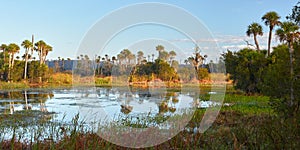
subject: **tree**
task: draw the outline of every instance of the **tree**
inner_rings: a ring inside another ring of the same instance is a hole
[[[270,54],[270,49],[272,36],[272,32],[275,26],[279,25],[280,23],[279,18],[280,20],[280,17],[276,12],[272,11],[267,13],[262,17],[262,19],[267,27],[268,26],[269,26],[269,30],[268,45],[268,57]]]
[[[261,92],[260,85],[263,76],[262,75],[263,70],[267,67],[269,63],[268,58],[265,57],[266,52],[265,50],[260,52],[256,51],[255,50],[246,48],[241,50],[237,52],[233,52],[229,50],[228,49],[227,53],[222,54],[225,64],[226,68],[226,72],[230,74],[230,78],[234,81],[234,84],[235,88],[245,91],[248,94],[259,93]]]
[[[166,61],[169,59],[169,53],[165,51],[161,51],[159,55],[159,59]]]
[[[286,42],[288,46],[289,50],[290,71],[290,78],[291,76],[290,83],[290,104],[289,102],[290,107],[293,107],[295,99],[294,94],[294,69],[293,62],[294,64],[293,57],[294,49],[293,45],[296,39],[299,38],[299,31],[298,33],[299,26],[292,22],[283,22],[280,26],[280,28],[276,30],[276,34],[281,42]]]
[[[300,3],[299,1],[297,4],[297,5],[294,6],[292,10],[292,14],[291,14],[288,16],[286,18],[295,23],[298,25],[300,25],[300,5],[299,7]]]
[[[290,90],[291,83],[289,57],[289,50],[288,45],[285,44],[274,47],[270,57],[272,62],[268,67],[264,69],[263,80],[261,89],[263,94],[270,97],[270,103],[274,110],[284,117],[289,117],[296,111],[298,107],[296,103],[299,105],[300,99],[299,100],[300,94],[300,80],[294,80],[295,100],[293,103],[295,103],[295,105],[291,107],[290,102],[291,99]],[[295,51],[295,56],[296,62],[294,63],[299,63],[300,57],[300,50],[299,44],[295,44],[295,48],[298,51]],[[295,69],[295,73],[299,74],[300,68],[296,64]]]
[[[5,63],[5,56],[6,58],[5,54],[7,49],[7,45],[6,44],[2,44],[0,47],[0,51],[1,49],[3,51],[3,55],[4,61]]]
[[[38,53],[39,58],[40,62],[40,64],[43,64],[43,55],[46,45],[46,43],[42,40],[41,40],[36,43],[35,44],[35,49]]]
[[[9,55],[9,68],[8,77],[10,81],[10,79],[11,71],[14,66],[14,57],[15,53],[18,53],[20,49],[20,48],[17,44],[13,43],[12,43],[8,45],[7,50],[7,51]]]
[[[137,54],[138,64],[142,64],[141,63],[144,57],[144,53],[142,51],[138,51]]]
[[[154,62],[154,56],[156,55],[152,54],[151,57],[152,55],[152,62]]]
[[[115,63],[117,60],[118,59],[114,56],[112,56],[112,61],[114,65]]]
[[[152,56],[148,55],[147,58],[148,56],[147,62],[150,62],[150,57]]]
[[[28,61],[29,50],[32,49],[33,45],[32,42],[31,42],[28,40],[24,40],[21,45],[22,46],[25,48],[25,58],[24,73],[24,77],[25,81],[27,77],[27,73]]]
[[[35,49],[38,53],[39,58],[40,62],[40,64],[44,64],[47,56],[49,52],[53,50],[53,48],[49,45],[48,45],[42,40],[41,40],[36,43],[35,44]]]
[[[176,52],[172,50],[172,51],[169,52],[169,57],[171,66],[172,66],[172,62],[173,60],[176,56],[177,55]]]
[[[161,45],[157,45],[156,47],[156,51],[157,50],[159,54],[158,58],[161,59],[162,55],[161,57],[161,53],[164,51],[164,47]]]
[[[119,53],[122,54],[118,57],[122,57],[122,58],[125,62],[126,66],[130,64],[130,62],[133,57],[133,55],[130,50],[126,49],[122,49],[124,50]]]
[[[254,40],[256,45],[257,51],[260,51],[259,45],[257,39],[257,35],[258,35],[262,36],[263,34],[262,26],[257,23],[253,23],[249,25],[247,30],[246,32],[247,36],[248,36],[250,37],[253,33]]]
[[[196,56],[192,56],[187,59],[190,63],[191,64],[192,64],[194,68],[198,75],[199,66],[201,66],[204,62],[205,58],[206,60],[207,55],[202,56],[200,53],[199,47],[196,45],[195,47],[195,51],[194,55]]]

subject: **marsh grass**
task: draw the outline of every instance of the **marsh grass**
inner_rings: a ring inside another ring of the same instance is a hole
[[[0,90],[4,90],[19,89],[25,89],[29,88],[29,85],[25,82],[15,82],[17,83],[11,82],[12,83],[4,82],[0,81]]]

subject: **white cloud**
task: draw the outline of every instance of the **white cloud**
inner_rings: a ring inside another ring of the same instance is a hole
[[[247,37],[249,36],[243,35],[221,35],[219,34],[214,37],[215,38],[205,39],[196,39],[195,41],[198,43],[200,43],[200,49],[204,50],[215,49],[217,49],[215,47],[211,47],[209,46],[213,46],[215,43],[219,45],[219,48],[221,51],[229,49],[234,50],[238,50],[249,47],[250,48],[255,48],[255,43],[254,42],[253,36]],[[257,39],[261,50],[262,49],[267,49],[268,37],[268,32],[267,32],[262,36],[258,36]],[[169,41],[176,42],[182,42],[191,43],[193,42],[189,39],[175,39]],[[272,38],[272,42],[271,47],[276,45],[279,44],[279,41],[277,40],[275,35],[273,34]],[[254,46],[249,46],[248,47],[247,42],[252,45],[254,45]],[[202,43],[206,43],[206,44],[201,46]]]

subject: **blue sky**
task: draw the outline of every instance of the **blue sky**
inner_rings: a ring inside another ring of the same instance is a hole
[[[126,0],[114,0],[110,1],[98,0],[85,1],[73,0],[66,0],[60,1],[56,0],[46,1],[35,0],[27,1],[17,1],[15,0],[7,1],[1,0],[0,16],[1,20],[0,27],[0,43],[4,43],[8,44],[13,42],[19,44],[25,39],[31,39],[31,34],[35,35],[36,41],[41,39],[53,46],[53,50],[47,58],[51,59],[59,57],[57,56],[75,58],[81,41],[89,29],[103,17],[116,9],[137,3],[148,2],[160,2],[174,5],[182,8],[198,18],[211,32],[220,46],[219,51],[225,51],[227,48],[235,50],[244,46],[243,40],[248,40],[253,43],[252,38],[245,37],[245,32],[248,25],[253,22],[257,22],[262,24],[261,19],[262,15],[269,11],[276,11],[282,16],[282,20],[291,12],[292,8],[298,2],[295,0],[290,0],[286,1],[280,0],[273,1],[269,0],[233,0],[219,1],[213,0],[209,1],[205,0],[195,0],[191,1],[175,0],[148,1]],[[119,45],[115,44],[107,49],[108,54],[112,49],[125,48],[129,44],[123,44],[119,42]],[[172,36],[162,36],[163,40],[176,41],[181,41],[180,36],[176,37]],[[263,48],[266,44],[267,34],[259,39]],[[167,32],[161,32],[162,29],[153,30],[162,34]],[[264,26],[264,31],[268,32],[268,28]],[[133,39],[138,35],[132,35]],[[115,20],[116,23],[121,20]],[[274,38],[274,43],[277,41]],[[191,48],[187,46],[186,49]],[[19,55],[24,51],[22,50]]]

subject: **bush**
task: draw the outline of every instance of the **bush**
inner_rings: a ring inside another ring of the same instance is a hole
[[[37,61],[31,61],[28,66],[28,79],[30,79],[32,83],[36,82],[40,82],[47,81],[49,77],[49,71],[48,66],[44,64],[40,65],[41,64]]]
[[[63,73],[56,73],[52,75],[51,76],[49,79],[49,83],[56,84],[60,84],[58,85],[63,84],[72,84],[72,76],[71,74]]]
[[[207,68],[199,68],[198,71],[198,79],[201,80],[209,80],[210,78],[209,77],[209,73]]]
[[[262,80],[262,73],[265,68],[267,68],[268,64],[270,63],[269,59],[265,57],[266,51],[257,52],[256,50],[248,49],[242,49],[241,51],[235,52],[228,51],[228,52],[223,54],[223,58],[225,62],[226,67],[226,71],[230,74],[230,79],[232,79],[235,85],[235,88],[242,90],[249,94],[257,93],[261,93],[261,89],[259,87]]]
[[[111,78],[110,77],[107,77],[103,78],[95,78],[95,84],[98,85],[107,85],[111,84]]]

